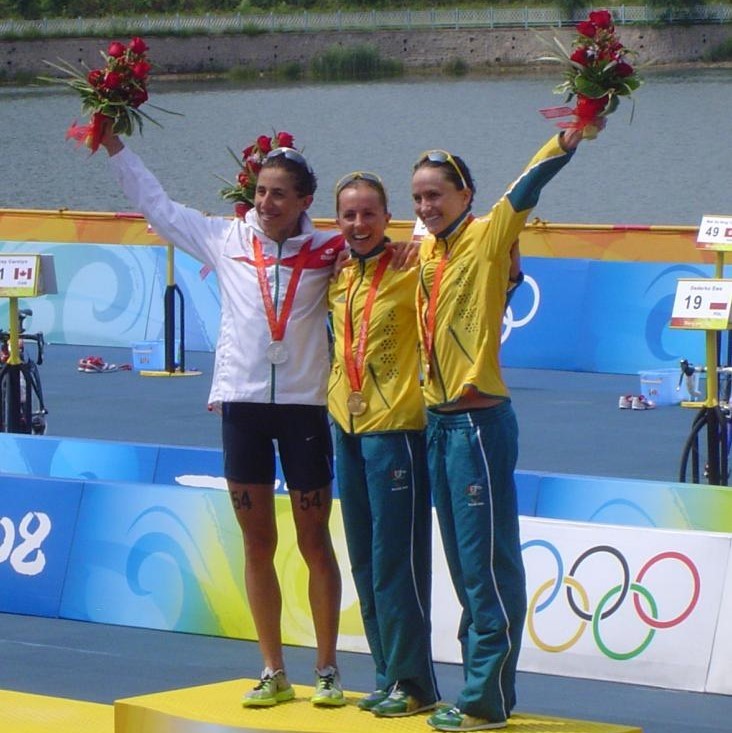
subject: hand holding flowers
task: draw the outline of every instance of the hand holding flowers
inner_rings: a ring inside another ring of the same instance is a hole
[[[142,38],[135,37],[126,45],[118,41],[110,42],[106,53],[100,52],[105,62],[104,67],[80,71],[69,63],[62,60],[59,64],[45,61],[45,63],[66,75],[69,79],[40,77],[46,81],[65,84],[81,94],[82,112],[91,116],[89,124],[83,125],[71,124],[65,137],[74,139],[80,144],[84,143],[94,153],[99,147],[105,121],[112,120],[112,133],[130,135],[136,127],[142,133],[143,119],[160,124],[139,109],[148,99],[147,83],[151,67],[146,55],[148,47]],[[154,107],[165,112],[169,111]]]
[[[577,35],[572,44],[573,49],[570,53],[555,37],[552,48],[558,48],[558,52],[541,60],[557,61],[565,65],[564,81],[554,89],[555,93],[566,93],[566,102],[576,99],[575,107],[552,107],[540,111],[547,119],[572,115],[574,120],[557,123],[564,129],[582,130],[585,138],[593,139],[602,126],[598,123],[617,109],[621,95],[629,97],[640,85],[641,81],[628,59],[634,52],[624,47],[617,37],[612,16],[608,10],[596,10],[589,13],[588,19],[576,24]]]
[[[265,158],[272,150],[281,147],[294,148],[294,138],[288,131],[275,132],[273,136],[263,135],[258,136],[255,141],[244,149],[239,157],[231,148],[227,148],[240,167],[240,171],[237,176],[236,183],[232,183],[218,175],[217,177],[228,185],[220,191],[223,198],[228,201],[234,202],[238,215],[243,215],[246,211],[254,206],[254,199],[258,176]]]

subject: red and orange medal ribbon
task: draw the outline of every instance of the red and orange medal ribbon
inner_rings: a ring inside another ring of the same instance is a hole
[[[350,413],[355,416],[363,415],[367,409],[367,403],[361,391],[363,382],[363,375],[369,326],[373,306],[380,283],[392,257],[392,251],[386,251],[379,260],[369,287],[360,324],[358,338],[354,356],[354,337],[353,332],[351,291],[355,277],[351,278],[348,284],[346,298],[344,332],[344,361],[351,391],[347,400],[347,406]]]
[[[296,292],[310,249],[311,241],[309,240],[302,246],[297,255],[286,291],[279,317],[278,318],[267,278],[265,261],[261,243],[255,235],[252,242],[255,263],[261,293],[272,341],[267,350],[267,356],[273,364],[280,364],[287,360],[288,356],[283,341],[288,321],[290,317]]]
[[[436,319],[437,305],[441,283],[447,263],[450,257],[450,250],[446,249],[441,258],[435,270],[433,283],[429,293],[427,308],[427,312],[422,316],[423,320],[423,336],[425,351],[425,376],[428,381],[431,377],[431,366],[434,347],[434,335],[436,324]],[[422,306],[419,311],[423,311]]]

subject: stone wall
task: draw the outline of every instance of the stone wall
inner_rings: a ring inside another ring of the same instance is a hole
[[[150,55],[158,70],[164,73],[199,73],[224,71],[236,66],[248,66],[264,72],[286,62],[298,62],[306,66],[316,54],[332,46],[350,47],[362,44],[374,45],[383,57],[402,60],[407,70],[438,68],[448,60],[462,59],[471,66],[529,66],[547,51],[534,30],[512,29],[488,29],[456,30],[432,30],[349,32],[269,33],[259,35],[172,37],[147,39],[151,47]],[[644,63],[669,64],[701,61],[706,51],[730,37],[732,31],[727,25],[698,25],[685,27],[622,26],[619,32],[622,42],[639,53],[638,60]],[[0,77],[11,78],[17,75],[50,74],[43,60],[55,61],[60,58],[75,64],[100,65],[99,50],[107,45],[103,39],[69,38],[13,41],[0,40]],[[573,29],[552,29],[541,32],[548,39],[554,34],[569,44],[574,35]]]

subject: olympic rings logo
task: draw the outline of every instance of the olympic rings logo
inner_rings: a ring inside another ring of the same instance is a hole
[[[608,658],[623,661],[637,657],[647,649],[657,631],[678,626],[690,616],[699,601],[701,581],[699,572],[693,561],[683,553],[675,551],[659,552],[646,561],[632,580],[628,561],[618,549],[608,545],[597,545],[581,552],[565,576],[563,559],[555,546],[546,540],[535,539],[522,544],[522,551],[535,547],[544,548],[552,554],[557,567],[556,576],[540,584],[535,590],[528,603],[526,629],[533,643],[541,650],[556,653],[565,651],[575,645],[590,626],[594,641],[599,650]],[[656,598],[643,582],[654,567],[667,562],[678,563],[691,576],[690,595],[685,607],[673,616],[661,619]],[[630,593],[632,597],[632,608],[636,616],[647,628],[645,636],[635,648],[623,651],[611,649],[603,636],[601,623],[620,610]],[[593,609],[586,588],[577,578],[581,565],[591,556],[605,554],[620,567],[620,582],[606,590]],[[553,643],[541,639],[537,628],[537,617],[554,603],[563,587],[566,587],[566,605],[578,621],[575,629],[570,631],[566,639]]]
[[[501,338],[501,343],[505,343],[514,328],[519,328],[528,324],[535,316],[539,308],[541,298],[540,291],[537,281],[529,275],[525,275],[523,285],[528,287],[531,291],[532,304],[527,313],[523,317],[517,318],[514,311],[514,306],[510,305],[507,308],[503,320],[504,329]],[[525,289],[521,286],[520,290]]]

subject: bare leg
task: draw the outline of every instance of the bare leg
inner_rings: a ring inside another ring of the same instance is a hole
[[[341,578],[328,526],[332,501],[331,484],[320,489],[304,492],[290,488],[290,495],[297,536],[298,546],[309,572],[308,592],[315,631],[317,647],[316,668],[321,669],[331,665],[336,667],[336,650],[341,600]]]
[[[281,630],[282,597],[274,563],[274,558],[278,538],[274,505],[274,486],[266,484],[244,484],[228,481],[228,486],[236,517],[243,534],[245,561],[245,587],[257,634],[259,646],[265,666],[273,670],[284,669]]]

